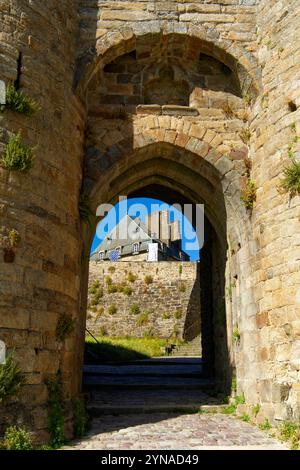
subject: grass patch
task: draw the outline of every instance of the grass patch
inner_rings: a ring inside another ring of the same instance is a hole
[[[127,361],[141,359],[145,359],[153,357],[157,357],[162,355],[162,349],[166,347],[171,340],[152,337],[137,338],[131,337],[124,338],[100,337],[97,338],[98,344],[93,338],[88,336],[86,339],[86,344],[88,348],[97,354],[101,358],[103,362],[123,361]],[[177,343],[175,339],[173,343]]]

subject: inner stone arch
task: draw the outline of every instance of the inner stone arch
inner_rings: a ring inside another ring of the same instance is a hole
[[[121,163],[115,162],[103,178],[95,182],[94,188],[91,192],[91,197],[97,204],[101,202],[117,202],[118,196],[136,197],[141,196],[147,197],[154,196],[170,203],[206,203],[205,236],[205,243],[202,249],[200,266],[201,300],[201,317],[203,336],[202,344],[205,368],[205,374],[216,379],[221,389],[228,391],[234,366],[231,359],[230,344],[227,333],[233,328],[230,314],[225,315],[225,289],[228,264],[226,259],[228,246],[227,235],[227,214],[226,203],[220,175],[217,170],[208,162],[197,157],[198,164],[193,158],[191,153],[167,143],[157,143],[141,149],[137,149]],[[231,235],[234,227],[230,226]]]

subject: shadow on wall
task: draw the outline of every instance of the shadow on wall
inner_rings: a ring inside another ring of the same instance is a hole
[[[186,341],[191,341],[195,338],[201,334],[201,305],[200,288],[201,290],[200,281],[200,263],[197,263],[197,269],[196,278],[190,295],[184,327],[183,339]]]

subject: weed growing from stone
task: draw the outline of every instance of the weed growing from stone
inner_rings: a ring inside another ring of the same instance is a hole
[[[85,404],[83,400],[78,398],[72,401],[73,411],[73,424],[74,436],[77,437],[81,437],[86,433],[88,426],[89,418],[85,408]]]
[[[266,418],[264,422],[259,424],[259,429],[264,430],[269,430],[273,427],[272,426],[269,420]]]
[[[262,407],[258,404],[254,406],[253,405],[252,412],[253,416],[256,418],[261,408]]]
[[[181,282],[178,284],[178,288],[179,292],[183,293],[186,292],[186,287],[184,283],[182,282]]]
[[[300,426],[295,423],[286,422],[279,427],[279,434],[281,439],[287,442],[290,442],[292,450],[298,450],[299,448],[300,434]]]
[[[50,444],[52,448],[56,449],[60,447],[64,444],[65,440],[64,431],[64,411],[62,389],[61,385],[58,377],[57,380],[48,380],[46,384],[48,389],[48,425],[50,436]]]
[[[300,160],[299,162],[293,159],[291,163],[284,169],[283,174],[284,178],[282,180],[280,185],[280,189],[284,192],[289,194],[290,198],[300,194]]]
[[[107,290],[108,294],[111,294],[119,292],[119,289],[117,285],[111,284],[107,286]]]
[[[129,272],[127,277],[129,282],[133,283],[134,282],[137,280],[137,276],[136,276],[131,272]]]
[[[153,277],[150,275],[146,275],[144,279],[145,284],[148,285],[152,284],[153,282]]]
[[[241,192],[241,199],[243,202],[247,210],[252,211],[254,204],[256,200],[256,193],[257,189],[255,181],[250,178],[248,178],[244,187]]]
[[[94,281],[94,282],[89,290],[90,295],[91,294],[95,294],[97,290],[100,286],[100,282],[101,281],[98,280]]]
[[[115,315],[117,313],[117,309],[116,305],[113,304],[109,306],[108,310],[108,314],[111,315]]]
[[[181,319],[183,314],[182,315],[182,310],[179,310],[179,309],[175,311],[174,314],[174,318],[178,320]]]
[[[140,315],[137,320],[137,326],[143,326],[148,324],[149,322],[150,314],[151,313],[147,311],[140,314]]]
[[[22,143],[21,135],[18,132],[18,134],[9,138],[9,140],[4,149],[4,151],[0,158],[0,166],[5,169],[11,171],[17,171],[24,172],[29,171],[32,167],[34,156],[33,149],[29,147]]]
[[[228,415],[237,413],[236,412],[237,407],[236,404],[233,403],[227,406],[223,407],[222,412],[222,413]]]
[[[15,362],[13,354],[10,354],[6,360],[5,364],[0,364],[0,404],[13,397],[17,395],[22,387],[25,385],[26,381],[24,373],[21,370],[18,364]]]
[[[9,85],[6,89],[6,103],[0,107],[1,112],[5,111],[6,109],[29,117],[34,115],[38,112],[40,108],[36,101],[31,98],[23,92],[15,89],[14,85]]]
[[[2,447],[6,450],[16,450],[25,451],[32,450],[33,448],[31,437],[29,433],[23,428],[15,426],[11,426],[6,429],[2,443]]]
[[[129,296],[131,296],[133,292],[132,288],[131,288],[127,286],[126,285],[123,289],[123,291],[124,295]]]
[[[246,413],[243,413],[240,418],[241,420],[245,422],[249,422],[251,421],[251,417]]]
[[[56,331],[56,336],[58,340],[62,342],[73,332],[75,325],[75,319],[69,314],[62,313],[59,317],[57,324]]]
[[[234,341],[238,344],[240,342],[241,336],[237,325],[236,324],[233,330],[233,337]]]
[[[239,135],[240,135],[240,137],[244,144],[249,144],[251,138],[251,134],[252,135],[250,130],[248,129],[242,129],[242,130]]]
[[[137,304],[133,304],[130,309],[130,312],[134,315],[139,315],[140,313],[140,308]]]

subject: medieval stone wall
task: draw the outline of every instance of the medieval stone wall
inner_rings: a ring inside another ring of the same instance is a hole
[[[88,274],[89,250],[96,221],[80,221],[78,208],[81,185],[93,212],[101,202],[116,202],[118,194],[130,194],[152,184],[165,188],[166,197],[174,191],[192,202],[205,202],[207,219],[215,232],[204,248],[212,273],[210,297],[204,298],[210,341],[206,349],[214,359],[215,373],[229,384],[232,372],[237,371],[238,393],[244,393],[248,407],[261,404],[260,419],[267,417],[273,421],[299,418],[299,267],[299,194],[292,198],[278,191],[284,168],[292,159],[299,159],[299,19],[299,1],[262,0],[182,1],[138,1],[2,0],[0,7],[0,79],[8,83],[18,80],[22,89],[39,102],[41,110],[31,118],[8,111],[0,115],[0,152],[10,137],[20,130],[24,143],[36,147],[34,167],[27,174],[0,169],[0,225],[18,229],[22,238],[14,264],[0,263],[0,337],[15,354],[27,376],[27,384],[17,403],[7,405],[3,426],[11,420],[38,430],[40,440],[46,439],[48,397],[45,380],[60,373],[66,400],[80,392]],[[246,210],[241,200],[241,191],[249,171],[258,188],[252,211]],[[70,314],[76,321],[75,330],[64,342],[58,340],[56,330],[60,314]],[[164,95],[158,92],[160,83],[175,109],[163,109]],[[177,83],[177,93],[167,95],[170,80]],[[159,106],[155,114],[143,106],[156,102]],[[227,84],[212,80],[217,71]],[[197,69],[202,53],[204,72]],[[172,69],[159,66],[167,62]]]
[[[81,183],[82,139],[84,123],[84,109],[72,91],[77,23],[76,2],[70,0],[30,1],[3,0],[0,6],[0,77],[7,85],[18,79],[21,89],[38,102],[40,110],[35,116],[28,117],[10,111],[0,114],[0,131],[1,153],[10,136],[20,132],[24,143],[36,149],[33,169],[26,173],[0,169],[0,225],[19,231],[21,238],[14,264],[3,263],[2,251],[0,259],[0,339],[6,343],[9,353],[14,349],[16,358],[26,375],[26,384],[22,392],[18,406],[12,402],[10,411],[0,418],[1,428],[6,422],[10,413],[15,413],[13,421],[20,424],[24,422],[30,427],[39,431],[39,439],[43,441],[47,435],[43,433],[48,428],[46,380],[57,376],[60,371],[66,400],[79,391],[80,375],[74,381],[70,378],[72,368],[81,363],[81,353],[75,345],[82,341],[76,332],[63,344],[56,338],[56,326],[61,313],[67,313],[78,319],[79,315],[80,281],[80,260],[81,244],[79,238],[78,197]]]
[[[129,336],[136,337],[155,336],[153,337],[168,338],[177,337],[188,341],[199,335],[201,318],[200,307],[200,288],[198,263],[186,262],[152,262],[120,261],[118,262],[90,262],[89,283],[89,305],[87,317],[87,328],[95,335],[105,335],[119,337]]]

